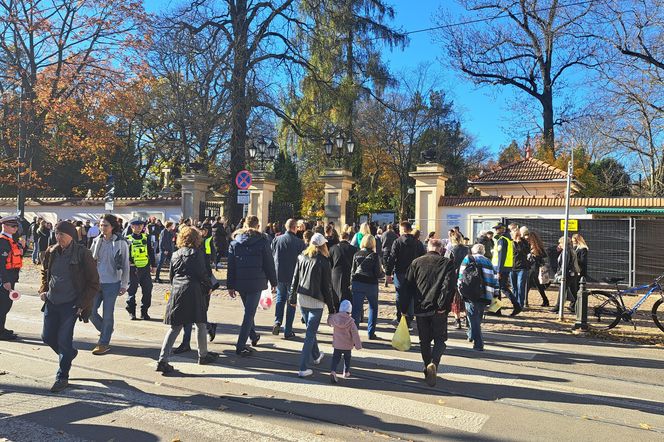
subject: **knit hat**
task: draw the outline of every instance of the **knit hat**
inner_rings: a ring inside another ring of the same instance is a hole
[[[76,229],[73,224],[67,221],[61,221],[56,224],[55,228],[55,232],[58,233],[63,233],[69,235],[72,239],[78,237]]]
[[[339,310],[339,312],[352,313],[352,305],[350,301],[348,300],[343,300],[340,305]]]

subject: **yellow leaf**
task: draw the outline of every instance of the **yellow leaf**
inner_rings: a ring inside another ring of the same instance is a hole
[[[639,424],[640,428],[641,428],[645,430],[651,430],[652,428],[651,426],[645,423],[641,423]]]

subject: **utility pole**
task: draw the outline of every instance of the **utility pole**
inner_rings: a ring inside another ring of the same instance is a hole
[[[570,252],[568,245],[569,243],[568,237],[569,231],[569,220],[571,183],[573,171],[574,152],[572,148],[571,158],[568,164],[566,191],[565,216],[564,238],[562,254],[562,269],[559,299],[559,320],[562,321],[564,317],[564,307],[567,291],[567,264],[568,260],[567,258]]]

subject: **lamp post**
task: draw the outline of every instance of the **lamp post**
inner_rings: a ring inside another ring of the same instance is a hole
[[[343,168],[345,165],[346,159],[352,155],[354,150],[354,141],[350,138],[346,139],[340,134],[334,138],[334,142],[329,138],[326,139],[323,146],[327,157],[335,162],[337,168]]]
[[[278,152],[278,146],[272,141],[268,144],[266,140],[261,137],[256,143],[252,142],[248,149],[250,158],[255,164],[256,172],[265,172],[266,166],[268,164],[276,159]]]

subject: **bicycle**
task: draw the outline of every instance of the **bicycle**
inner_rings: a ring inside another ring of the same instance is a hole
[[[622,290],[618,287],[618,283],[626,278],[606,278],[605,281],[616,286],[615,292],[611,292],[603,290],[589,290],[589,301],[595,300],[592,304],[589,302],[588,309],[588,322],[597,328],[601,328],[610,329],[616,326],[621,320],[625,322],[630,323],[636,328],[636,324],[632,321],[633,316],[645,301],[655,292],[659,292],[660,298],[654,304],[652,308],[652,319],[660,330],[664,332],[664,307],[658,313],[658,309],[664,304],[664,293],[663,284],[664,274],[662,274],[650,284],[627,288]],[[631,309],[626,306],[623,299],[623,294],[628,294],[635,293],[642,290],[648,290],[643,296]]]

